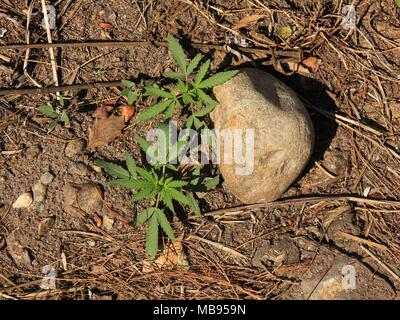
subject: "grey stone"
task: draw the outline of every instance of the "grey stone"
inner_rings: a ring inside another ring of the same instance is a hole
[[[44,184],[44,185],[48,185],[49,184],[53,181],[54,177],[53,173],[47,172],[43,174],[40,179],[40,182]]]
[[[254,152],[253,171],[246,175],[238,175],[238,163],[228,164],[221,161],[220,169],[223,176],[225,187],[244,203],[253,203],[277,200],[285,192],[301,173],[309,160],[312,153],[314,142],[314,132],[312,123],[308,114],[301,101],[292,90],[279,80],[269,74],[257,69],[244,68],[235,77],[224,84],[214,88],[214,93],[220,104],[211,114],[215,129],[221,130],[228,129],[254,129]],[[221,138],[221,150],[223,150],[225,139]],[[243,150],[246,150],[246,141],[243,136]],[[236,140],[233,145],[237,146]],[[244,162],[241,166],[245,166]]]

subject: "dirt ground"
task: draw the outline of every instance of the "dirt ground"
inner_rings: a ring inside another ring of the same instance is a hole
[[[128,149],[140,164],[143,159],[133,133],[142,135],[157,123],[147,122],[131,127],[105,147],[69,154],[65,147],[72,141],[87,141],[95,107],[116,103],[121,88],[114,87],[65,92],[67,110],[71,120],[71,128],[59,126],[49,134],[36,107],[56,97],[49,94],[16,94],[0,95],[0,299],[89,299],[98,300],[121,299],[398,299],[400,290],[400,94],[400,9],[394,0],[354,1],[356,12],[356,30],[341,27],[343,1],[268,0],[173,0],[169,1],[149,0],[59,0],[46,2],[55,5],[58,14],[57,29],[52,32],[52,42],[129,41],[165,41],[168,32],[177,35],[191,58],[195,55],[194,43],[205,44],[199,50],[213,59],[212,71],[253,65],[273,74],[293,88],[306,103],[315,127],[316,143],[313,157],[303,174],[279,200],[273,203],[244,206],[221,185],[200,200],[203,217],[174,222],[175,233],[184,235],[183,244],[190,268],[185,270],[163,268],[144,271],[144,229],[133,228],[129,224],[145,204],[133,204],[126,189],[107,187],[108,176],[92,165],[95,159],[122,161]],[[55,49],[60,84],[72,84],[157,78],[174,64],[166,48],[155,44],[133,46],[68,47]],[[54,85],[48,49],[17,50],[0,50],[0,90]],[[0,28],[8,30],[0,40],[0,46],[19,43],[47,43],[46,31],[41,26],[41,0],[3,0],[0,4]],[[86,183],[101,184],[104,197],[101,211],[95,214],[66,210],[70,183],[78,187]],[[21,210],[12,207],[19,195],[29,192],[48,171],[55,177],[47,186],[44,200]],[[56,270],[56,289],[46,291],[42,285],[45,265]],[[344,270],[355,272],[355,287],[342,286],[347,274]],[[233,51],[212,49],[209,44],[228,45]],[[289,27],[290,35],[282,38],[282,29]],[[139,103],[135,106],[139,111],[147,107]],[[257,52],[247,52],[246,48],[259,48]],[[110,24],[110,28],[100,28],[101,23]]]

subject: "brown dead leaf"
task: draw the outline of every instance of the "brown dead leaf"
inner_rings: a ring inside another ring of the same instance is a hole
[[[309,57],[304,60],[303,60],[302,64],[306,67],[311,70],[312,73],[316,73],[318,70],[321,64],[322,60],[318,58],[314,57]]]
[[[44,236],[46,234],[54,227],[55,223],[55,216],[51,216],[51,217],[46,218],[41,221],[38,226],[38,232],[40,236]]]
[[[242,19],[233,26],[232,29],[239,29],[244,27],[254,22],[256,22],[267,17],[266,15],[250,15],[252,16],[248,16]]]
[[[89,128],[88,143],[88,149],[92,150],[98,147],[104,147],[108,145],[111,141],[120,136],[122,130],[125,126],[124,116],[121,116],[112,114],[112,115],[106,118],[97,118],[93,126]]]
[[[130,105],[124,105],[120,107],[119,111],[120,115],[124,117],[124,118],[126,124],[134,114],[135,112],[135,107]]]
[[[183,235],[176,239],[176,243],[168,243],[165,247],[161,256],[160,256],[152,263],[148,261],[143,261],[143,272],[151,272],[157,269],[161,269],[168,270],[172,269],[176,267],[181,270],[189,270],[189,263],[185,254],[182,243],[183,239]]]
[[[112,106],[100,106],[102,107],[97,107],[96,111],[93,113],[93,117],[97,119],[104,119],[109,117],[114,109],[114,107]]]
[[[108,23],[107,23],[101,23],[99,24],[100,28],[105,29],[110,29],[114,27],[110,24]]]

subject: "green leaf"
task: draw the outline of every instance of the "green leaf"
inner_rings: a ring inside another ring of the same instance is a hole
[[[198,119],[199,118],[194,117],[194,126],[196,130],[200,129],[203,125],[203,122]]]
[[[50,105],[42,105],[38,107],[38,111],[47,116],[51,118],[57,118],[58,115],[54,111],[53,107]]]
[[[147,255],[149,259],[150,260],[154,260],[156,256],[158,249],[158,238],[159,234],[158,221],[158,216],[157,214],[153,214],[150,219],[147,228],[146,238],[146,242],[145,246]]]
[[[190,75],[196,68],[200,62],[203,57],[204,56],[200,53],[198,53],[195,57],[189,64],[187,68],[187,75]]]
[[[215,106],[210,106],[210,105],[206,107],[199,110],[192,115],[196,117],[201,117],[205,116],[215,109]]]
[[[191,115],[191,117],[190,115],[186,121],[185,126],[187,128],[191,128],[193,124],[194,120],[194,115]]]
[[[184,78],[186,74],[179,72],[168,71],[163,74],[163,75],[168,78],[175,79],[175,80]]]
[[[286,39],[290,37],[293,33],[293,30],[291,26],[286,26],[284,27],[283,27],[278,30],[278,34],[281,38],[285,40]]]
[[[196,73],[195,81],[195,85],[196,87],[201,83],[210,67],[210,61],[209,58],[206,62],[201,65],[197,74]]]
[[[183,193],[173,188],[166,187],[165,189],[172,197],[172,198],[181,203],[186,205],[190,205],[190,202]]]
[[[59,97],[59,105],[63,108],[65,104],[64,102],[64,98],[61,94]]]
[[[193,170],[192,175],[194,177],[190,182],[191,185],[197,185],[199,183],[200,175],[200,169],[201,168],[197,167]]]
[[[178,172],[178,170],[175,166],[170,164],[166,164],[165,167],[173,171]]]
[[[172,242],[175,242],[176,240],[174,234],[174,232],[164,212],[163,211],[158,209],[157,212],[157,216],[158,222],[161,227],[165,233]]]
[[[133,196],[132,199],[133,202],[137,202],[142,200],[145,199],[151,199],[151,196],[154,189],[154,186],[151,186],[147,184],[146,185],[144,188],[142,183],[141,187],[143,188],[143,189]]]
[[[153,183],[157,182],[154,179],[154,178],[151,173],[142,168],[138,167],[137,166],[136,170],[139,175],[148,181]]]
[[[109,182],[109,186],[119,186],[131,189],[139,189],[141,186],[140,182],[138,180],[132,179],[115,179],[117,180],[112,180]]]
[[[206,88],[213,88],[213,87],[224,83],[233,77],[238,73],[238,70],[232,70],[228,71],[220,72],[218,73],[213,75],[196,86],[201,89]]]
[[[52,121],[50,122],[49,122],[47,126],[48,128],[48,132],[50,132],[57,126],[57,122],[56,121]]]
[[[144,121],[152,118],[163,112],[169,105],[171,102],[172,101],[168,99],[160,102],[147,109],[138,116],[136,118],[137,121]]]
[[[159,88],[154,86],[151,86],[146,88],[146,95],[148,95],[165,98],[173,98],[173,94],[169,92],[163,90]]]
[[[203,182],[203,186],[205,187],[207,191],[210,191],[216,188],[220,182],[220,180],[219,176],[215,176],[215,177],[208,179],[207,179]]]
[[[133,178],[136,178],[137,176],[136,169],[136,165],[135,161],[132,156],[129,152],[126,152],[125,154],[125,158],[128,170],[130,174]]]
[[[189,182],[178,180],[174,180],[170,182],[166,185],[169,187],[174,188],[180,188],[187,185],[188,183]]]
[[[146,140],[139,136],[140,135],[135,134],[135,139],[141,148],[144,152],[147,152],[147,150],[150,146],[150,145]]]
[[[196,216],[200,216],[201,214],[201,210],[196,199],[194,198],[193,194],[189,192],[188,194],[187,192],[187,197],[190,202],[189,206],[190,206]]]
[[[60,119],[64,124],[67,127],[71,126],[70,125],[70,121],[68,116],[66,112],[64,111],[63,111],[60,117]]]
[[[167,38],[167,40],[169,44],[169,50],[175,61],[177,65],[185,74],[187,73],[186,64],[186,57],[184,51],[182,47],[176,38],[174,38],[170,33]]]
[[[102,168],[109,174],[114,177],[119,178],[129,178],[130,175],[128,171],[121,166],[114,163],[109,162],[102,160],[95,160],[94,163]]]
[[[130,91],[127,96],[128,99],[127,100],[128,104],[131,105],[135,102],[137,98],[137,94],[134,94],[136,93]]]
[[[180,93],[186,93],[188,91],[188,87],[187,84],[186,84],[181,80],[179,79],[177,83],[177,85],[178,89],[182,92]]]
[[[135,87],[135,83],[131,81],[127,80],[122,80],[121,83],[122,85],[127,87],[130,88]]]
[[[395,0],[396,3],[399,8],[400,6],[400,0]]]
[[[197,89],[197,94],[200,99],[207,105],[209,106],[216,107],[218,104],[218,102],[213,99],[207,94],[202,90],[201,89]]]
[[[167,108],[166,112],[164,114],[166,120],[172,118],[173,115],[175,110],[178,105],[174,99],[169,106]]]
[[[128,88],[126,88],[122,90],[120,94],[122,96],[128,96],[129,92],[130,94],[130,89]]]
[[[156,208],[152,208],[147,208],[146,209],[142,211],[137,213],[135,227],[140,227],[153,215]]]
[[[162,200],[169,209],[174,213],[175,213],[175,210],[173,204],[172,198],[170,194],[164,189],[163,189],[160,194]]]

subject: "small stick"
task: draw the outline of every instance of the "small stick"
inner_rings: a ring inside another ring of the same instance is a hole
[[[371,251],[367,249],[362,245],[360,245],[360,248],[372,258],[383,268],[394,278],[399,282],[400,282],[400,277],[390,268],[384,263],[377,258]]]
[[[247,257],[245,256],[233,249],[216,242],[200,237],[194,235],[190,235],[187,239],[188,240],[192,239],[200,241],[206,243],[215,247],[225,252],[241,259],[247,260]]]
[[[387,247],[384,245],[373,242],[369,240],[358,237],[348,233],[341,231],[339,231],[335,234],[338,236],[346,239],[355,241],[361,243],[369,245],[369,246],[377,248],[383,251],[387,250]]]
[[[86,90],[96,88],[105,88],[121,86],[121,81],[112,81],[110,82],[99,82],[86,84],[64,85],[57,87],[31,88],[8,89],[0,90],[0,96],[9,95],[16,95],[39,94],[47,94],[72,90]]]
[[[93,42],[75,42],[53,43],[18,44],[13,44],[0,46],[0,50],[5,50],[28,49],[26,48],[34,49],[57,48],[63,48],[72,47],[76,48],[89,47],[118,47],[123,48],[128,47],[145,46],[154,45],[164,47],[168,47],[168,42],[160,41],[95,41]],[[291,50],[277,50],[262,48],[255,48],[239,47],[235,49],[247,53],[252,53],[270,55],[274,54],[276,56],[298,58],[300,62],[303,53],[299,49]],[[190,44],[193,48],[200,49],[210,49],[222,51],[226,51],[225,46],[221,45],[201,43],[192,43]]]
[[[54,47],[49,47],[49,51],[52,69],[54,83],[57,88],[59,85],[58,77],[57,73],[57,69],[54,51]],[[45,0],[41,0],[42,6],[42,10],[43,12],[46,29],[48,42],[50,44],[52,44],[52,40],[50,27],[49,20],[47,12],[46,4]],[[61,97],[60,96],[60,92],[56,91],[57,98]]]

